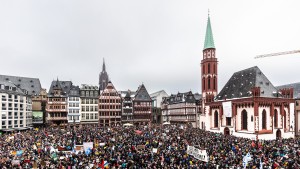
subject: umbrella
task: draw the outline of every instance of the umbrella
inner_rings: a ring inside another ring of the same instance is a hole
[[[170,122],[164,122],[163,125],[170,125]]]

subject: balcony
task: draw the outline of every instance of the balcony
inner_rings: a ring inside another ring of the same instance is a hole
[[[67,120],[67,117],[47,117],[47,120],[50,120],[48,121],[53,120]]]

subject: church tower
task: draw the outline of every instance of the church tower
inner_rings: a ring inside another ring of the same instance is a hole
[[[106,67],[105,62],[103,57],[103,63],[102,70],[99,75],[99,91],[102,92],[106,87],[108,83],[109,79],[108,75],[106,71]]]
[[[203,53],[203,58],[201,61],[201,75],[202,81],[201,79],[202,85],[202,96],[203,104],[207,103],[208,102],[212,102],[217,95],[218,79],[218,65],[217,67],[218,62],[216,56],[216,51],[214,43],[211,25],[210,18],[209,14],[207,24],[205,39]]]

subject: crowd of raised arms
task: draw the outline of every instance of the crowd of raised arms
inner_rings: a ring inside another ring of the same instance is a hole
[[[192,169],[203,168],[241,168],[289,168],[298,169],[300,165],[300,151],[299,147],[300,139],[282,139],[269,141],[261,140],[253,140],[215,133],[189,127],[182,127],[174,125],[167,125],[163,126],[157,126],[125,127],[123,126],[102,128],[93,126],[54,128],[50,127],[4,133],[0,136],[0,168],[4,169],[21,168],[42,168],[67,169],[94,168],[98,169],[107,168],[115,169],[120,168],[172,168],[177,169],[188,168]],[[206,150],[207,160],[202,160],[193,156],[187,152],[188,146],[196,147],[200,150]],[[243,158],[248,154],[252,158],[245,163]],[[92,143],[92,146],[87,149],[81,144]]]

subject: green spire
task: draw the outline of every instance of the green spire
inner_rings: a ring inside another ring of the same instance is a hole
[[[210,48],[215,48],[214,43],[212,31],[211,27],[210,18],[208,14],[208,18],[206,32],[204,47],[204,50]]]

